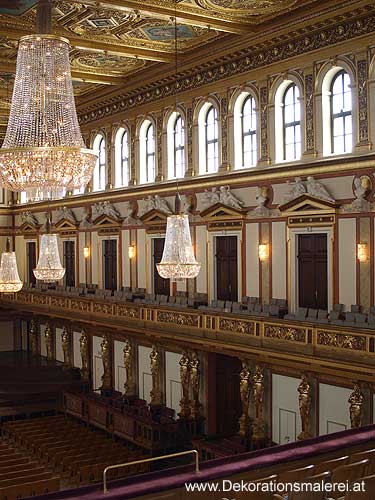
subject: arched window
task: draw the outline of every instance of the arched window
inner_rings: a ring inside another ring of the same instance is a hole
[[[127,129],[122,127],[116,132],[115,147],[115,187],[123,187],[128,185],[130,176],[129,163],[129,138]]]
[[[241,132],[242,152],[241,165],[245,167],[255,166],[257,159],[257,149],[256,126],[256,122],[255,99],[250,95],[248,95],[243,102],[241,113]]]
[[[106,173],[106,147],[104,135],[98,134],[94,141],[93,147],[94,151],[98,154],[98,158],[94,169],[93,178],[93,191],[105,190]]]
[[[296,84],[292,83],[285,89],[283,100],[283,159],[286,161],[290,161],[299,159],[301,155],[301,114],[299,98],[299,90]]]
[[[153,182],[155,179],[155,148],[154,127],[150,122],[146,131],[146,141],[145,145],[146,157],[146,182]]]
[[[184,121],[180,113],[173,112],[168,122],[167,129],[168,153],[168,179],[183,178],[185,174],[185,167],[186,163],[185,158],[185,132]]]
[[[218,171],[219,165],[219,144],[218,113],[216,107],[208,101],[202,107],[198,116],[199,138],[199,168],[200,174],[214,173]]]
[[[347,72],[340,70],[332,79],[330,91],[331,135],[331,153],[336,154],[352,152],[352,145],[353,141],[352,136],[352,97],[350,85],[350,78]]]

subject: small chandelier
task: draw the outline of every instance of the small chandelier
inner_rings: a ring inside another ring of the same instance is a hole
[[[6,135],[0,151],[0,182],[4,188],[14,191],[26,191],[27,200],[34,201],[59,197],[67,190],[73,190],[83,187],[90,181],[97,157],[93,150],[86,149],[80,130],[76,113],[70,69],[69,52],[69,43],[67,39],[49,34],[51,23],[51,0],[40,0],[38,6],[38,23],[37,30],[43,34],[25,36],[20,39],[17,60],[16,74],[12,100]]]
[[[48,218],[46,223],[47,233],[41,236],[39,260],[36,267],[33,271],[34,275],[37,279],[48,283],[58,281],[64,277],[65,273],[65,268],[62,267],[59,254],[57,235],[50,232],[51,226],[50,218]]]
[[[1,257],[0,272],[0,293],[16,293],[22,289],[23,284],[19,277],[16,258],[15,252],[10,252],[10,241],[7,237],[6,247],[6,251],[2,253]]]
[[[155,265],[160,276],[165,279],[178,280],[189,278],[195,278],[199,273],[201,266],[195,258],[191,240],[188,215],[181,213],[181,198],[177,192],[175,203],[175,214],[168,217],[165,243],[161,262]]]

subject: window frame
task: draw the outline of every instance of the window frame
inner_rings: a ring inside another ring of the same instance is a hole
[[[121,137],[119,142],[120,152],[120,167],[119,171],[121,178],[121,183],[119,187],[124,187],[128,185],[130,178],[129,161],[130,157],[129,150],[129,136],[128,131],[125,127],[122,132]],[[124,139],[126,136],[126,142],[127,156],[124,157]],[[124,170],[124,164],[127,166]]]
[[[351,150],[353,146],[353,110],[352,99],[351,100],[351,107],[350,111],[345,111],[341,110],[338,114],[333,112],[333,97],[334,99],[333,88],[336,81],[340,76],[342,79],[342,83],[341,96],[343,97],[345,93],[344,80],[344,75],[348,75],[349,81],[350,83],[350,76],[348,72],[343,68],[333,75],[329,88],[330,92],[330,134],[331,146],[330,151],[332,155],[337,154],[346,154],[352,152],[347,150],[345,128],[346,117],[349,116],[351,117],[352,125],[352,130],[351,134],[352,138]],[[341,118],[343,126],[343,135],[344,151],[340,152],[336,152],[334,149],[334,122],[336,118]],[[350,97],[352,98],[352,92]]]
[[[147,126],[145,133],[145,170],[146,174],[145,178],[147,183],[153,182],[155,181],[156,167],[156,150],[155,137],[154,126],[151,121]],[[153,148],[153,152],[149,153],[149,133],[152,128],[152,138],[154,147]],[[153,176],[152,181],[149,177],[149,169],[150,165],[149,164],[150,158],[153,158]]]
[[[185,139],[185,125],[184,120],[181,113],[177,113],[177,115],[175,118],[172,131],[173,135],[173,172],[174,178],[183,178],[186,170],[186,161],[185,156],[186,152],[185,147],[186,142]],[[182,168],[181,175],[177,175],[177,152],[182,152],[183,163]],[[177,126],[179,119],[181,122],[181,135],[183,138],[182,144],[177,146],[176,143],[177,130]]]
[[[242,152],[241,150],[242,160],[242,168],[246,168],[245,163],[245,137],[251,137],[251,143],[252,147],[250,153],[251,151],[251,157],[252,159],[250,167],[256,166],[257,161],[257,127],[256,104],[255,99],[252,94],[249,93],[244,99],[241,106],[240,113],[241,136]],[[250,101],[250,111],[251,123],[254,115],[255,123],[255,127],[246,132],[244,130],[244,109],[248,101]]]
[[[297,144],[296,137],[296,127],[300,127],[300,139],[299,143],[302,148],[302,139],[301,116],[301,107],[300,102],[297,102],[300,92],[298,87],[296,83],[292,81],[285,89],[283,93],[282,102],[282,111],[283,141],[283,161],[296,161],[301,158],[297,158],[297,154],[296,148]],[[285,114],[285,110],[286,106],[285,102],[287,94],[291,89],[293,89],[293,109],[294,121],[286,123]],[[294,142],[293,140],[294,157],[291,159],[287,159],[286,154],[286,134],[287,128],[293,128]],[[300,105],[300,119],[298,120],[295,119],[296,112],[296,105]],[[295,92],[297,88],[298,93],[297,100],[296,100]]]
[[[205,115],[204,128],[205,155],[205,174],[214,173],[219,170],[219,130],[218,113],[216,107],[212,104],[210,104],[206,111]],[[217,151],[217,156],[213,157],[217,159],[217,165],[213,166],[215,167],[211,172],[208,166],[209,165],[208,156],[208,147],[210,144],[214,144],[214,150]],[[208,124],[208,117],[212,111],[214,115],[214,122],[215,138],[208,140],[207,136]]]

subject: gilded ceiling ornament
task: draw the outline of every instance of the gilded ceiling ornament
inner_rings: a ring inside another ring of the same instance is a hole
[[[216,14],[225,14],[228,16],[235,18],[247,18],[255,16],[260,16],[282,11],[291,7],[297,3],[297,0],[195,0],[197,5],[207,10],[213,11]]]
[[[147,62],[139,59],[123,57],[112,54],[80,51],[75,51],[71,60],[72,68],[75,69],[83,68],[87,69],[104,71],[118,74],[142,68]]]

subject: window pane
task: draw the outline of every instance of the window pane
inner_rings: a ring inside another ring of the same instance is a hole
[[[352,98],[350,90],[349,92],[344,92],[344,111],[351,111],[352,109]]]
[[[338,137],[334,137],[334,152],[337,153],[341,153],[345,152],[344,143],[344,138],[341,136],[336,136]]]
[[[343,126],[343,119],[342,117],[338,117],[333,120],[333,134],[334,136],[338,136],[343,135],[344,131]]]
[[[345,133],[347,134],[351,134],[352,132],[352,117],[353,116],[349,115],[345,117]]]
[[[352,134],[347,134],[345,137],[345,152],[349,153],[350,152],[352,151]]]
[[[294,110],[293,106],[286,106],[284,109],[284,115],[285,123],[290,123],[294,122]]]
[[[295,143],[294,142],[294,127],[286,127],[285,132],[285,143],[286,145]]]
[[[332,105],[332,109],[334,114],[338,114],[338,113],[342,112],[343,108],[343,99],[342,95],[333,95]]]

